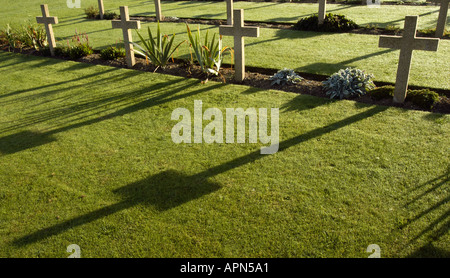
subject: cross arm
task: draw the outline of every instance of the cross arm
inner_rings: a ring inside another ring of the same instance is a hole
[[[121,28],[130,29],[139,29],[141,28],[140,21],[129,21],[123,22],[120,20],[112,20],[112,28],[123,29]]]
[[[440,39],[436,38],[415,38],[413,42],[411,42],[411,45],[405,45],[405,47],[410,47],[414,50],[431,51],[437,51]],[[379,46],[380,48],[384,48],[401,49],[405,43],[401,41],[404,39],[402,37],[394,36],[380,36],[379,42]]]
[[[380,36],[379,41],[379,45],[377,45],[381,48],[385,48],[400,49],[401,47],[402,37],[394,36]]]
[[[414,44],[414,48],[415,50],[430,51],[437,51],[440,39],[436,38],[421,38],[417,40],[416,40]]]
[[[242,30],[242,35],[246,37],[259,37],[259,27],[244,27]]]
[[[230,36],[234,36],[234,29],[232,25],[222,25],[224,26],[219,26],[219,34],[221,35]]]
[[[36,17],[37,23],[44,24],[58,24],[58,18],[56,17]]]
[[[259,27],[245,27],[237,29],[234,26],[230,25],[221,25],[223,26],[219,26],[219,33],[220,35],[231,36],[239,35],[241,37],[259,37]]]

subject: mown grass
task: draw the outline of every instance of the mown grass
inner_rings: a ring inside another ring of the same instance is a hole
[[[0,52],[0,149],[0,257],[67,257],[66,247],[70,244],[79,244],[83,257],[367,257],[366,249],[369,244],[379,244],[382,257],[432,256],[449,257],[448,210],[450,117],[445,115],[361,104],[350,101],[336,101],[272,90],[255,90],[248,87],[210,82],[203,84],[196,80],[151,73]],[[280,108],[280,150],[274,155],[259,155],[259,144],[173,144],[170,131],[176,122],[170,119],[174,108],[185,107],[192,112],[195,99],[203,100],[203,108],[216,107],[225,113],[225,108]]]
[[[419,29],[435,28],[438,16],[439,6],[409,6],[383,5],[378,8],[369,8],[363,5],[349,5],[328,3],[327,8],[328,12],[346,15],[361,26],[376,25],[381,28],[392,26],[402,28],[406,15],[420,15]],[[306,17],[318,12],[318,5],[313,3],[290,3],[256,2],[238,1],[234,3],[235,9],[245,9],[245,19],[251,21],[261,21],[295,23],[302,17]],[[161,1],[163,15],[170,17],[226,19],[226,2],[209,1]],[[30,0],[8,3],[1,12],[13,15],[7,22],[6,18],[0,18],[0,25],[11,23],[21,23],[24,15],[34,18],[35,14],[40,12],[39,5]],[[110,0],[104,2],[105,10],[119,14],[119,6],[125,5],[129,6],[131,15],[156,16],[153,2],[141,0]],[[54,0],[49,0],[45,2],[51,7],[50,11],[62,18],[72,19],[72,23],[80,22],[75,18],[85,14],[83,10],[91,6],[98,7],[97,0],[81,0],[81,8],[75,8],[69,9],[64,1]],[[448,21],[446,26],[450,27],[450,23]]]
[[[330,75],[342,68],[349,67],[357,67],[375,75],[375,81],[394,82],[397,68],[399,51],[378,48],[378,37],[371,35],[337,34],[268,29],[262,28],[260,38],[246,38],[246,62],[247,66],[266,67],[275,69],[290,68],[302,72]],[[64,1],[48,1],[50,8],[50,15],[58,15],[60,23],[54,26],[55,34],[59,45],[66,45],[76,32],[86,32],[89,36],[90,44],[98,50],[117,43],[123,40],[121,30],[112,28],[109,20],[89,20],[85,18],[83,9],[68,9]],[[450,85],[449,67],[450,45],[449,40],[441,40],[438,52],[415,51],[411,69],[410,84],[434,88],[449,89]],[[17,27],[29,20],[34,21],[35,16],[41,15],[39,5],[24,1],[16,1],[0,12],[0,26],[6,26],[7,22]],[[163,32],[169,34],[176,34],[176,42],[187,40],[185,24],[169,23],[162,23],[161,27]],[[187,8],[194,13],[201,9],[202,5],[224,5],[224,3],[192,2],[181,2],[176,1],[166,3],[178,7],[166,12]],[[105,3],[107,11],[119,5],[128,4],[132,14],[153,5],[143,1],[130,1],[126,3],[109,1]],[[258,14],[264,14],[264,9],[275,9],[268,14],[272,15],[276,13],[275,7],[264,7],[275,3],[262,3],[236,2],[236,5],[241,4],[256,5],[253,10],[250,6],[246,11],[246,18],[253,11]],[[190,59],[188,47],[185,43],[176,53],[176,57]],[[217,26],[202,25],[202,31],[218,32]],[[152,30],[156,30],[156,24],[143,23],[141,29],[145,32],[147,26],[151,26]],[[231,37],[224,37],[224,45],[233,46],[233,41]],[[96,3],[96,1],[82,1],[82,8]],[[385,15],[378,20],[386,21],[396,17]],[[379,9],[369,9],[371,15]],[[224,61],[231,63],[229,54]],[[405,5],[405,9],[418,8]],[[422,16],[419,22],[425,22]],[[353,9],[359,6],[353,6],[348,9]],[[133,30],[135,41],[137,36]]]

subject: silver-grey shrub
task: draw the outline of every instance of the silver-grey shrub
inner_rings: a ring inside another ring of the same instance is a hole
[[[374,88],[375,86],[372,80],[374,76],[366,73],[362,70],[354,68],[345,68],[347,69],[342,69],[330,76],[327,80],[322,82],[327,96],[330,96],[331,99],[335,98],[339,98],[341,99],[365,95],[367,91]]]
[[[272,81],[271,86],[275,84],[279,85],[294,84],[300,82],[303,78],[295,73],[294,70],[285,68],[282,70],[280,70],[275,74],[268,79]]]

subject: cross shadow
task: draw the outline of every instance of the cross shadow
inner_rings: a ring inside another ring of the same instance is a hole
[[[36,132],[30,131],[21,131],[21,132],[0,138],[0,154],[10,154],[24,150],[28,148],[32,148],[36,147],[56,141],[56,139],[50,135],[43,133]]]
[[[427,243],[427,244],[423,246],[416,251],[408,255],[407,257],[410,258],[450,258],[450,251],[447,249],[439,248],[434,246],[430,243]]]
[[[386,54],[390,52],[395,51],[395,49],[384,49],[386,50],[381,50],[377,52],[372,53],[356,57],[333,64],[331,63],[325,63],[319,62],[296,68],[296,71],[303,72],[319,74],[324,75],[330,75],[344,68],[352,66],[350,65],[357,61],[364,60],[372,57]]]
[[[150,206],[161,212],[171,209],[216,191],[222,187],[218,184],[209,182],[199,175],[188,176],[182,173],[172,170],[167,170],[118,189],[113,192],[123,196],[123,201],[113,204],[49,227],[20,238],[14,241],[13,245],[22,246],[45,239],[64,232],[70,229],[93,222],[100,219],[135,206],[139,204]]]
[[[262,4],[258,6],[250,7],[245,8],[245,10],[253,10],[258,9],[265,8],[281,4],[279,3],[269,3],[265,5],[262,5]]]
[[[306,13],[293,17],[282,17],[272,18],[266,21],[273,22],[290,22],[293,20],[297,20],[317,14],[317,12],[312,12],[314,13]],[[328,13],[332,13],[337,11],[349,9],[353,6],[349,5],[333,4],[327,3],[327,8],[326,12]],[[311,5],[316,5],[318,8],[318,3],[315,3]],[[282,4],[286,4],[284,3],[279,3]],[[329,7],[334,7],[332,8]]]
[[[412,254],[412,256],[421,257],[427,256],[430,254],[430,250],[433,241],[436,241],[448,234],[450,230],[450,209],[448,209],[440,215],[436,217],[419,233],[409,242],[410,244],[428,234],[428,243],[424,247]],[[426,198],[431,194],[439,190],[448,190],[450,183],[450,168],[448,168],[445,174],[443,174],[414,188],[411,192],[421,191],[422,192],[404,204],[407,207],[413,205],[422,199]],[[443,210],[450,200],[450,195],[432,204],[428,207],[422,208],[422,211],[416,215],[406,223],[400,226],[401,229],[413,224],[420,219],[426,218],[430,218],[432,213],[433,213],[437,210]],[[432,253],[438,255],[443,252],[437,252],[435,249]]]
[[[317,107],[328,104],[338,101],[339,100],[334,100],[323,98],[318,98],[313,96],[305,95],[298,95],[282,106],[281,108],[285,109],[285,111],[294,111],[299,112],[316,108]]]
[[[226,84],[218,83],[214,85],[202,87],[196,90],[184,92],[200,81],[195,80],[191,80],[178,86],[176,84],[186,80],[180,77],[177,81],[172,80],[155,84],[132,92],[126,91],[120,94],[92,100],[85,103],[77,103],[66,106],[60,106],[53,110],[43,111],[42,113],[23,118],[21,122],[0,131],[11,131],[15,129],[24,128],[56,118],[61,120],[65,118],[70,119],[74,117],[79,117],[75,120],[68,120],[67,125],[50,130],[39,134],[41,138],[51,138],[52,135],[69,130],[101,122],[110,119],[169,102],[192,96],[211,90],[226,86]],[[10,143],[3,154],[10,154],[32,148],[37,146],[29,140],[21,140],[12,145]],[[21,132],[0,138],[0,142],[10,142],[11,138],[21,138],[30,132],[25,133]],[[144,96],[148,97],[144,100],[133,104],[128,104],[129,100],[143,97]],[[51,142],[53,140],[40,140],[40,145]],[[122,87],[117,89],[122,91]],[[164,90],[161,94],[160,90]]]
[[[385,22],[371,22],[364,24],[367,25],[384,26],[388,26],[393,24],[396,23],[404,22],[405,18],[403,17],[398,19]],[[419,18],[423,16],[428,15],[435,13],[439,13],[439,10],[435,10],[437,11],[432,11],[423,13],[419,15]],[[437,18],[436,19],[437,21]]]
[[[89,223],[135,206],[139,204],[144,204],[152,207],[161,212],[174,208],[183,204],[211,193],[221,188],[219,184],[208,182],[207,179],[220,174],[266,157],[257,150],[241,157],[236,158],[225,163],[210,168],[200,173],[189,176],[173,170],[165,171],[152,176],[144,180],[133,183],[118,189],[113,192],[123,196],[123,201],[117,203],[71,219],[59,224],[48,227],[37,231],[33,233],[17,239],[11,243],[17,246],[22,246],[30,244],[64,232],[69,229]],[[296,145],[339,129],[357,122],[371,117],[387,109],[387,107],[375,106],[367,110],[323,127],[321,127],[286,140],[280,143],[278,153]]]
[[[66,84],[68,87],[72,88],[71,82],[79,81],[88,79],[92,77],[97,77],[101,75],[107,74],[120,69],[112,67],[102,72],[97,72],[69,80],[62,81],[58,82],[35,87],[29,89],[25,89],[19,90],[5,94],[0,94],[0,99],[34,91],[56,87]],[[54,65],[59,63],[63,63],[65,61],[58,59],[47,59],[41,63],[33,65],[27,66],[30,68],[38,68],[50,65]],[[93,67],[96,66],[91,64],[85,63],[79,63],[71,67],[73,69],[77,69],[81,70],[85,69],[89,67]],[[47,95],[53,92],[58,92],[63,89],[59,88],[58,89],[47,91],[42,94]],[[23,100],[27,99],[14,99],[14,102]],[[8,102],[0,102],[0,104],[4,104]],[[41,97],[44,95],[40,95],[36,97]]]
[[[75,17],[77,18],[69,19],[60,19],[58,24],[54,25],[54,28],[57,30],[62,27],[69,26],[74,26],[75,24],[79,24],[84,23],[90,21],[92,21],[92,19],[83,18]]]
[[[332,33],[323,32],[305,31],[301,31],[286,29],[279,29],[278,31],[277,29],[275,36],[272,38],[264,40],[258,39],[254,39],[251,43],[247,43],[245,44],[247,47],[269,42],[274,41],[287,40],[291,40],[303,39],[321,36],[328,36],[334,34]]]

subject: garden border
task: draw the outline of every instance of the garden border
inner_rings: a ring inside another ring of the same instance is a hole
[[[194,78],[205,84],[208,80],[229,84],[246,85],[258,90],[275,90],[319,97],[328,99],[330,101],[341,101],[334,99],[330,99],[323,89],[322,81],[326,80],[330,76],[316,74],[295,72],[305,79],[296,84],[280,85],[271,85],[271,80],[268,78],[278,71],[274,69],[253,67],[249,66],[246,67],[246,77],[243,82],[238,82],[234,80],[234,71],[231,64],[223,64],[221,70],[220,76],[207,76],[201,70],[200,66],[194,64],[190,61],[181,59],[174,59],[168,64],[166,68],[158,68],[150,64],[145,58],[136,57],[136,64],[131,68],[128,67],[125,58],[119,58],[115,60],[104,60],[100,58],[100,50],[94,50],[93,54],[74,60],[67,57],[55,56],[52,57],[31,48],[21,50],[17,49],[10,52],[56,59],[87,63],[98,65],[118,67],[120,68],[165,74],[188,78]],[[437,92],[440,96],[440,102],[431,109],[425,109],[406,101],[402,104],[398,103],[394,103],[392,99],[388,99],[376,100],[367,94],[363,96],[347,99],[352,101],[374,105],[378,105],[396,107],[411,110],[417,110],[445,114],[450,114],[450,90],[416,86],[412,85],[408,88],[412,90],[423,89],[429,89]],[[387,85],[392,85],[394,83],[373,81],[377,87]],[[4,49],[0,49],[2,51],[9,52]]]

